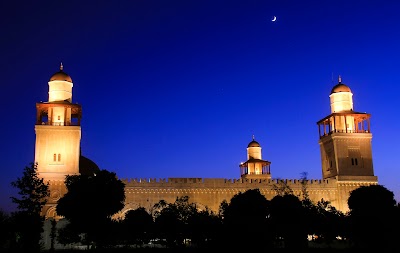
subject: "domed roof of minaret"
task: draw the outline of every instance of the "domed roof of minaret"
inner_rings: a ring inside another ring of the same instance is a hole
[[[261,147],[259,143],[256,141],[255,142],[254,136],[253,134],[253,139],[248,145],[248,147]]]
[[[341,82],[341,78],[339,75],[339,80],[338,84],[333,87],[331,91],[331,94],[335,93],[344,92],[351,92],[351,89],[346,85],[342,83]]]
[[[72,84],[72,80],[71,78],[68,74],[63,71],[63,67],[62,62],[60,66],[60,71],[59,71],[52,75],[52,78],[51,76],[50,81],[64,81],[71,82]]]

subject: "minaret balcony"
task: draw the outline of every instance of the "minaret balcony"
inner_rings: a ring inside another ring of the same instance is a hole
[[[258,178],[256,177],[267,178],[265,177],[270,178],[270,162],[264,160],[252,158],[245,162],[240,164],[240,174],[242,178],[245,177]]]
[[[321,120],[317,122],[319,133],[319,137],[322,138],[329,135],[336,133],[371,133],[370,118],[370,114],[350,111],[350,112],[333,113],[329,115]]]
[[[82,115],[82,110],[81,105],[76,104],[72,104],[66,101],[61,101],[55,102],[36,103],[37,112],[36,119],[36,125],[64,126],[80,126]]]

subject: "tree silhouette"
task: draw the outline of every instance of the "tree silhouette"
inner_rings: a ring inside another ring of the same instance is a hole
[[[279,196],[289,195],[293,195],[294,193],[290,186],[288,185],[286,180],[281,179],[277,179],[277,183],[272,185],[273,190],[277,193],[275,194]]]
[[[340,236],[344,237],[343,227],[344,225],[345,215],[341,212],[336,209],[330,202],[323,199],[315,203],[311,200],[309,196],[308,187],[307,172],[302,172],[300,177],[301,189],[301,194],[300,196],[302,204],[304,208],[305,216],[304,218],[306,222],[305,228],[308,235],[312,235],[316,237],[318,242],[322,242],[328,244],[328,245],[340,235]]]
[[[37,164],[31,163],[30,166],[26,166],[23,172],[23,176],[15,180],[17,181],[10,182],[12,186],[19,189],[20,198],[15,197],[11,197],[13,203],[16,203],[19,211],[26,212],[30,214],[40,214],[44,205],[47,203],[47,198],[49,195],[49,185],[44,182],[43,178],[40,178],[37,173]]]
[[[124,188],[124,183],[117,178],[115,173],[106,170],[102,170],[93,176],[89,175],[67,175],[65,182],[67,189],[67,193],[58,201],[56,209],[58,215],[64,216],[70,222],[69,229],[76,232],[77,234],[84,233],[87,243],[100,247],[107,243],[107,239],[112,225],[111,216],[121,210],[124,206],[125,195]]]
[[[218,212],[218,216],[222,218],[223,216],[224,218],[225,211],[229,205],[228,201],[224,199],[221,203],[220,203]]]
[[[272,239],[270,233],[271,231],[269,225],[269,201],[260,193],[259,189],[249,189],[244,192],[240,192],[233,196],[228,205],[223,209],[223,233],[222,244],[228,246],[237,248],[259,250],[271,246]]]
[[[397,241],[399,234],[398,230],[399,220],[398,209],[394,198],[394,194],[382,185],[371,185],[369,186],[362,186],[352,191],[348,199],[348,204],[350,211],[349,215],[350,233],[350,237],[353,242],[355,247],[367,249],[379,249],[394,250],[397,245]]]
[[[189,196],[180,196],[182,197],[177,197],[174,203],[168,203],[162,200],[154,205],[155,213],[154,211],[155,221],[155,225],[158,236],[161,239],[165,239],[168,246],[171,247],[179,247],[184,245],[184,240],[188,235],[187,226],[190,215],[191,216],[198,210],[195,204],[189,202]]]
[[[338,210],[328,201],[321,199],[312,209],[315,215],[315,219],[308,221],[315,230],[312,232],[318,236],[318,242],[323,242],[329,245],[335,240],[337,236],[344,238],[346,238],[344,228],[345,216],[342,212]]]
[[[121,222],[124,230],[124,236],[128,244],[133,244],[142,246],[143,245],[149,243],[152,235],[154,223],[153,218],[146,210],[143,206],[136,209],[128,211],[125,215],[125,219]]]
[[[275,196],[271,201],[270,205],[271,221],[277,242],[283,240],[285,248],[292,249],[303,249],[307,247],[307,235],[305,219],[305,210],[301,202],[298,197],[290,194],[287,194],[282,196]]]
[[[1,209],[0,210],[0,250],[4,251],[9,248],[10,248],[12,240],[12,226],[11,222],[10,215]]]
[[[206,207],[205,209],[201,210],[197,210],[190,215],[187,226],[188,236],[191,240],[191,244],[198,247],[204,247],[214,245],[217,243],[217,238],[221,229],[221,221],[218,215],[214,214],[210,209]]]
[[[19,189],[18,193],[20,197],[11,197],[13,203],[16,203],[18,211],[12,214],[12,218],[15,232],[17,235],[18,240],[15,245],[22,250],[28,250],[31,252],[40,251],[41,247],[40,241],[43,230],[44,218],[41,213],[43,206],[47,203],[47,199],[49,195],[49,188],[48,184],[45,184],[43,178],[38,177],[37,168],[37,164],[31,163],[30,166],[26,166],[23,171],[23,176],[10,183],[12,186]]]

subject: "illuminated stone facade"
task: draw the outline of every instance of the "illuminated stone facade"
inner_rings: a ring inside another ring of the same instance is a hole
[[[332,90],[330,95],[331,109],[331,114],[316,123],[319,129],[322,172],[322,179],[305,181],[307,191],[311,200],[316,201],[323,199],[329,201],[339,210],[344,212],[348,211],[347,200],[351,191],[361,186],[377,184],[378,180],[373,171],[371,142],[372,136],[369,122],[370,114],[353,111],[352,93],[349,87],[342,83],[339,77],[339,82]],[[199,208],[203,209],[207,207],[217,212],[222,201],[229,201],[235,194],[251,189],[258,189],[268,199],[272,199],[285,186],[289,187],[295,195],[302,197],[303,185],[301,179],[289,179],[277,180],[271,179],[270,162],[262,159],[261,145],[254,139],[247,145],[247,161],[239,165],[241,177],[236,179],[212,178],[179,178],[157,179],[121,179],[125,184],[125,191],[126,195],[125,206],[114,218],[123,217],[127,211],[140,207],[144,207],[150,211],[153,206],[161,200],[173,203],[179,196],[188,196],[190,201],[196,203]],[[50,198],[43,211],[46,217],[56,217],[55,207],[58,199],[66,192],[64,181],[65,175],[82,173],[83,169],[81,163],[80,146],[81,130],[80,126],[81,112],[80,105],[72,103],[72,79],[63,70],[61,65],[60,71],[51,76],[49,83],[49,102],[43,103],[37,103],[37,120],[35,128],[36,136],[35,160],[38,164],[38,172],[45,180],[50,182]]]
[[[174,202],[178,196],[189,196],[189,200],[197,204],[198,207],[202,209],[206,206],[217,212],[220,204],[224,200],[228,201],[236,194],[251,189],[260,189],[260,192],[268,199],[272,199],[277,193],[275,187],[279,188],[283,185],[278,180],[264,179],[234,179],[212,178],[170,178],[167,180],[159,180],[153,179],[139,180],[135,179],[129,180],[123,180],[126,184],[126,204],[123,210],[117,216],[121,217],[129,210],[142,206],[149,210],[156,203],[162,199],[168,202]],[[347,211],[347,200],[350,191],[364,185],[369,185],[377,182],[372,180],[356,181],[340,181],[336,179],[328,179],[324,180],[307,180],[307,190],[310,197],[313,201],[318,201],[322,199],[330,201],[338,210]],[[292,189],[295,195],[301,196],[302,190],[301,180],[293,180],[285,179],[284,184]]]

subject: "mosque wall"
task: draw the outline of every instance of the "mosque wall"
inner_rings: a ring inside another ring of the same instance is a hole
[[[224,200],[229,203],[232,197],[241,192],[244,192],[250,189],[259,189],[261,193],[269,200],[278,195],[282,188],[286,187],[292,190],[293,194],[301,199],[303,198],[303,185],[301,180],[295,179],[285,179],[281,180],[273,179],[234,179],[212,178],[170,178],[166,179],[120,179],[125,185],[125,206],[120,212],[114,215],[115,219],[123,218],[127,211],[143,207],[151,213],[155,204],[162,200],[168,203],[174,203],[177,198],[186,196],[189,197],[189,202],[196,204],[198,208],[203,210],[207,208],[218,214],[220,205]],[[336,179],[316,180],[306,180],[304,184],[310,199],[315,203],[322,200],[328,201],[337,209],[345,213],[348,211],[347,200],[351,191],[360,187],[377,183],[376,177],[366,177],[360,178],[360,181],[350,181],[350,177],[341,177],[340,182]],[[64,182],[55,180],[50,183],[50,196],[48,202],[43,210],[47,218],[54,217],[59,219],[62,217],[56,217],[55,207],[59,198],[67,192]]]
[[[217,213],[221,204],[225,199],[228,203],[233,196],[239,193],[251,189],[259,189],[262,194],[269,200],[276,196],[282,186],[286,186],[292,190],[293,194],[302,198],[303,185],[301,180],[295,179],[274,180],[272,179],[243,179],[201,178],[171,178],[167,179],[121,179],[125,184],[125,195],[126,193],[125,207],[114,218],[122,218],[127,211],[141,207],[145,207],[148,211],[152,211],[152,207],[161,200],[171,203],[175,202],[177,197],[188,196],[191,203],[195,203],[201,209],[208,208]],[[347,205],[347,200],[350,191],[366,183],[343,183],[339,182],[335,179],[327,180],[305,180],[305,187],[310,198],[315,203],[323,199],[329,202],[339,210],[345,212],[348,210]]]

